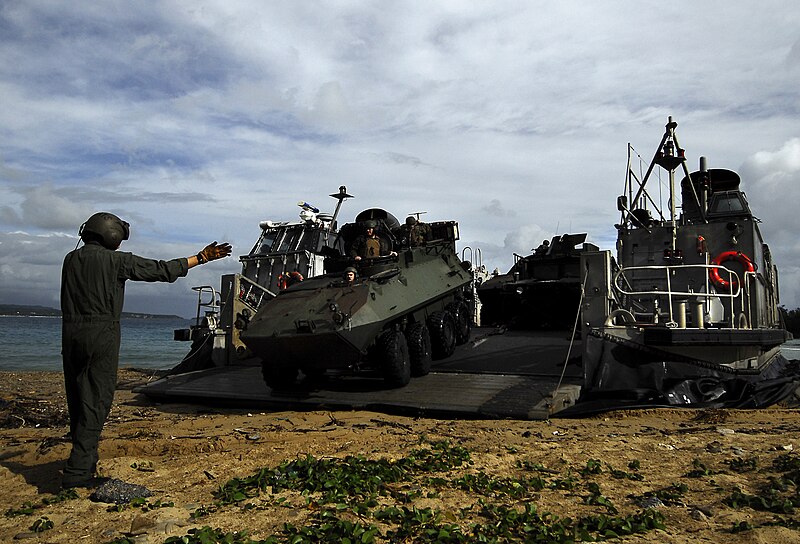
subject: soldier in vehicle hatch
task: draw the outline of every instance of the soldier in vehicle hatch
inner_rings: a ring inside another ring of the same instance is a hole
[[[356,268],[352,267],[346,267],[343,272],[342,278],[343,282],[347,285],[353,285],[357,278],[357,272]]]
[[[430,240],[431,234],[431,229],[429,225],[421,222],[413,216],[406,217],[404,225],[400,227],[400,238],[404,246],[411,247],[416,247],[424,245]]]
[[[377,234],[378,223],[374,220],[368,220],[363,223],[365,231],[365,233],[356,237],[350,251],[350,256],[357,261],[368,258],[375,258],[390,255],[395,256],[396,252],[390,250],[388,242]]]
[[[91,216],[78,230],[84,245],[68,253],[63,261],[61,287],[62,331],[62,355],[72,448],[63,473],[62,488],[95,487],[103,482],[94,476],[98,459],[98,445],[102,428],[110,410],[116,385],[120,343],[120,321],[126,280],[171,282],[186,275],[191,267],[231,255],[231,245],[214,242],[195,255],[166,261],[148,259],[126,252],[117,251],[122,241],[129,239],[129,224],[111,213],[100,212]]]

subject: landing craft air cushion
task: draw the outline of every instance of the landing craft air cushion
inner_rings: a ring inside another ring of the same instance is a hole
[[[754,394],[755,389],[788,371],[779,346],[792,338],[783,324],[779,310],[778,273],[756,218],[740,185],[740,176],[729,169],[708,168],[702,156],[699,170],[690,174],[675,132],[677,125],[670,117],[664,135],[642,180],[636,174],[630,158],[624,194],[616,201],[622,219],[617,225],[617,259],[608,250],[582,254],[581,267],[583,289],[582,310],[584,387],[582,401],[696,406],[711,403],[735,407],[755,407],[779,400],[784,392]],[[666,172],[666,183],[656,184],[657,167]],[[667,184],[667,200],[652,191]],[[776,388],[792,388],[791,381],[773,381]],[[679,168],[683,173],[678,194],[675,173]],[[656,203],[667,201],[666,210]]]

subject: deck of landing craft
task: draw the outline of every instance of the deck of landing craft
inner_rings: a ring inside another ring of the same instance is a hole
[[[445,360],[435,362],[432,372],[427,376],[415,378],[404,388],[385,390],[380,379],[360,376],[329,377],[285,391],[273,391],[263,383],[259,365],[242,365],[216,368],[163,378],[136,390],[154,399],[171,402],[187,402],[282,410],[353,409],[432,417],[545,419],[576,401],[580,390],[580,342],[570,346],[569,334],[562,332],[540,333],[475,329],[471,342],[459,347],[454,355]]]

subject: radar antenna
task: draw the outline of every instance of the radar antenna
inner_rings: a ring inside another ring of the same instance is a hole
[[[339,192],[329,195],[330,196],[338,200],[329,228],[335,228],[337,218],[343,201],[348,198],[354,198],[354,196],[348,194],[347,191],[346,186],[343,185],[339,187]]]

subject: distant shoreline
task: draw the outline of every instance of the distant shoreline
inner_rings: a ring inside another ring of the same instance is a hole
[[[40,306],[12,305],[13,304],[0,304],[0,317],[38,317],[61,318],[61,310],[57,309]],[[172,314],[153,314],[137,312],[122,312],[121,317],[124,319],[144,319],[185,320],[186,318]]]

